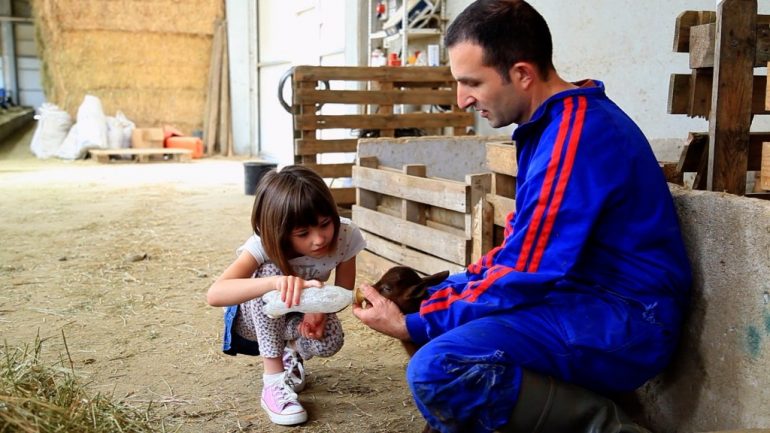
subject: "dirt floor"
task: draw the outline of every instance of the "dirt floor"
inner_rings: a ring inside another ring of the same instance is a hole
[[[222,310],[205,304],[205,292],[213,280],[234,257],[234,250],[250,234],[249,219],[252,197],[244,194],[242,161],[210,158],[189,163],[101,164],[91,161],[36,160],[29,150],[32,128],[0,144],[0,288],[0,336],[10,345],[32,344],[38,334],[44,340],[44,355],[53,359],[66,352],[63,335],[75,366],[94,390],[137,405],[155,402],[170,431],[191,432],[420,432],[424,424],[413,404],[403,377],[407,359],[398,343],[363,327],[347,308],[340,314],[346,334],[345,347],[332,358],[308,360],[309,386],[300,396],[311,418],[304,426],[291,428],[272,425],[259,407],[262,366],[259,358],[221,354]],[[359,282],[370,280],[365,269],[360,269]]]

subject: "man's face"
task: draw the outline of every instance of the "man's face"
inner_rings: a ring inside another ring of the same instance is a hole
[[[486,118],[493,128],[503,127],[515,123],[521,123],[527,120],[528,108],[526,96],[514,78],[512,82],[504,82],[497,69],[483,65],[483,49],[479,45],[469,42],[461,42],[451,47],[448,51],[451,72],[458,83],[457,94],[458,105],[462,108],[473,107],[482,117]]]

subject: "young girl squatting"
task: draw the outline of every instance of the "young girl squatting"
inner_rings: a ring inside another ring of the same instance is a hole
[[[307,421],[307,414],[296,396],[305,386],[304,361],[316,356],[327,357],[339,351],[345,341],[341,325],[335,314],[313,313],[291,313],[275,318],[268,317],[263,311],[263,295],[274,290],[279,291],[288,308],[299,303],[302,290],[309,287],[321,287],[335,269],[335,285],[352,290],[356,274],[355,256],[364,248],[365,243],[359,229],[348,219],[340,217],[330,190],[321,178],[310,169],[300,166],[286,166],[280,172],[273,170],[267,173],[258,184],[251,219],[254,234],[236,251],[237,258],[208,289],[207,298],[209,305],[226,307],[223,352],[230,354],[262,355],[264,369],[261,406],[274,424],[295,425]]]

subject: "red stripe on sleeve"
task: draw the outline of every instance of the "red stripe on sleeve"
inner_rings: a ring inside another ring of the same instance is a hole
[[[540,195],[534,213],[527,229],[527,231],[515,268],[518,271],[523,271],[535,240],[536,235],[541,223],[541,219],[544,213],[551,194],[552,187],[561,158],[561,154],[570,124],[573,105],[573,98],[570,97],[564,100],[564,108],[561,121],[554,146],[541,189]]]
[[[574,126],[571,133],[564,164],[561,171],[552,202],[549,207],[543,230],[539,239],[531,261],[527,270],[529,272],[537,272],[540,263],[562,201],[566,187],[568,181],[572,170],[585,116],[586,106],[587,105],[585,97],[578,97],[578,108],[576,114]]]
[[[420,309],[420,315],[422,316],[426,314],[448,309],[450,305],[457,301],[464,300],[469,302],[473,302],[490,287],[493,283],[513,270],[512,268],[504,266],[495,266],[489,269],[486,278],[478,281],[470,282],[464,291],[458,293],[451,291],[446,299],[439,301],[428,303],[434,300],[435,294],[428,301],[424,301]],[[441,291],[446,293],[446,289]]]

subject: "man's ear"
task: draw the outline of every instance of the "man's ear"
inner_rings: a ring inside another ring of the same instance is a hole
[[[512,83],[514,83],[524,89],[528,89],[533,83],[537,77],[538,70],[532,63],[526,62],[516,62],[509,70],[509,77]]]

